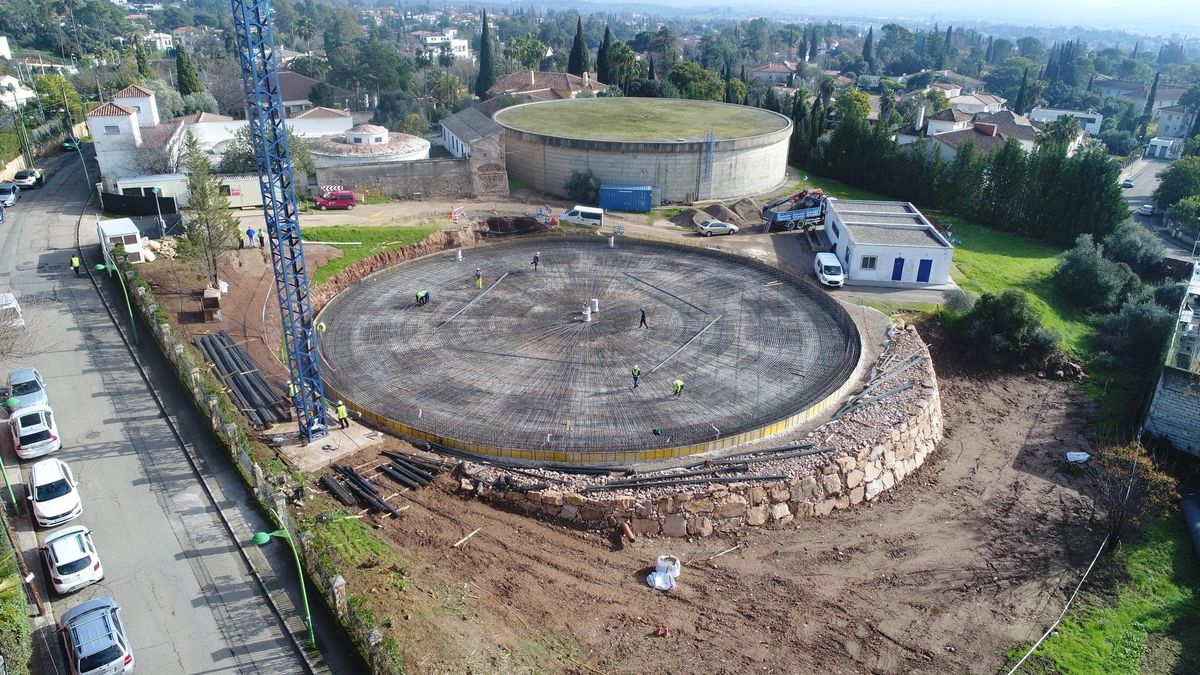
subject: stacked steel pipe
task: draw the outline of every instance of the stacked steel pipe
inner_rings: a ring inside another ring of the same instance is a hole
[[[386,503],[376,487],[368,480],[352,467],[335,464],[331,467],[345,479],[345,486],[359,504],[369,509],[384,511],[395,517],[399,517],[399,512]],[[341,501],[342,497],[335,491],[335,496]],[[327,488],[329,484],[323,483]]]
[[[271,386],[244,350],[236,344],[228,333],[222,330],[216,335],[206,335],[198,337],[195,342],[207,361],[214,365],[219,378],[228,390],[236,405],[248,418],[252,426],[258,429],[266,429],[277,423],[291,420],[291,406],[284,394]]]

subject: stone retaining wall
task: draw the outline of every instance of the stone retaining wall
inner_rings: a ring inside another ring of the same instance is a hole
[[[673,537],[702,536],[741,530],[748,526],[785,526],[800,518],[823,516],[878,497],[917,470],[943,438],[943,422],[936,376],[928,357],[928,351],[922,343],[923,363],[917,369],[917,395],[907,403],[907,418],[899,424],[884,425],[865,436],[854,434],[859,440],[851,447],[826,453],[810,472],[785,481],[765,482],[749,477],[746,483],[714,485],[697,492],[683,490],[639,499],[635,496],[597,497],[548,489],[523,492],[497,492],[481,482],[464,479],[459,487],[493,503],[592,528],[610,528],[622,521],[628,521],[635,533]]]

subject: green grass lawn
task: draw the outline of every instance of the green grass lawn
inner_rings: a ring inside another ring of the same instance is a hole
[[[787,123],[783,118],[760,109],[681,99],[604,97],[600,98],[554,101],[504,109],[496,113],[496,122],[533,133],[590,140],[673,142],[680,138],[690,141],[703,141],[711,131],[717,139],[738,138],[760,134],[784,128]]]
[[[361,242],[357,244],[336,245],[344,254],[319,266],[313,276],[313,285],[317,286],[347,267],[372,255],[421,242],[438,229],[433,227],[350,227],[329,226],[325,227],[306,227],[302,229],[302,239],[307,241],[348,242]]]
[[[1156,674],[1200,672],[1200,571],[1181,517],[1174,515],[1148,524],[1140,540],[1126,542],[1106,563],[1103,572],[1117,577],[1118,581],[1102,594],[1085,591],[1080,601],[1054,634],[1041,645],[1025,671],[1032,673],[1132,673]],[[1013,652],[1020,655],[1027,651],[1026,647]]]
[[[827,196],[839,199],[866,200],[884,200],[895,201],[894,198],[864,189],[851,186],[835,180],[815,175],[801,168],[792,166],[792,171],[799,173],[802,177],[806,176],[807,180],[803,179],[795,184],[789,192],[794,192],[806,188],[821,188]]]

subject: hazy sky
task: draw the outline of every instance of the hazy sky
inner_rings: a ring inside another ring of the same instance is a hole
[[[842,0],[830,4],[804,6],[782,0],[726,0],[722,3],[752,12],[755,8],[796,11],[807,14],[830,14],[871,17],[902,17],[914,19],[968,19],[1033,25],[1046,24],[1120,29],[1164,36],[1173,34],[1194,35],[1200,33],[1200,3],[1195,0],[1050,0]],[[667,0],[673,4],[694,4],[681,0]]]

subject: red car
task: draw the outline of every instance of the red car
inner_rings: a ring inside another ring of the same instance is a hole
[[[323,211],[330,209],[353,209],[355,205],[355,196],[352,191],[332,191],[317,197],[315,201],[318,209]]]

